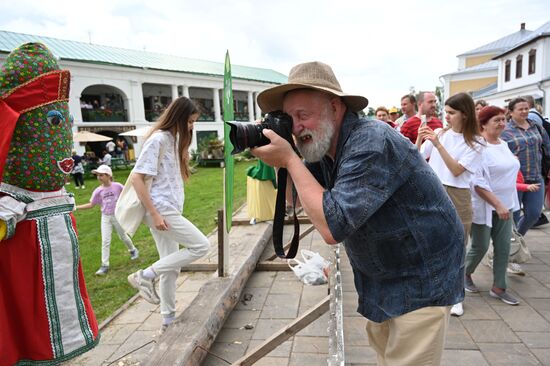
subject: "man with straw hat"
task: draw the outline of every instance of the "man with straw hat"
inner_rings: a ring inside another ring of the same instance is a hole
[[[359,299],[358,312],[367,318],[367,332],[370,344],[377,352],[379,365],[436,365],[440,363],[451,305],[463,300],[464,254],[462,226],[453,206],[436,176],[420,155],[415,147],[389,126],[378,121],[359,118],[357,113],[367,106],[368,100],[362,96],[350,95],[343,92],[330,66],[319,62],[298,64],[290,72],[288,83],[268,89],[259,94],[258,103],[263,111],[283,110],[293,118],[293,133],[297,147],[305,162],[292,150],[289,143],[271,130],[264,129],[263,133],[272,143],[256,148],[251,151],[271,166],[287,168],[303,208],[325,241],[330,244],[343,242],[352,266]]]

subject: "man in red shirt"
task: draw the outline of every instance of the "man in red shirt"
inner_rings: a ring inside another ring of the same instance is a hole
[[[407,120],[401,127],[400,132],[414,144],[416,144],[419,127],[421,123],[420,115],[424,114],[426,115],[427,125],[433,130],[444,127],[442,123],[435,115],[436,111],[437,101],[436,96],[431,92],[420,92],[417,98],[418,110],[418,114],[407,119]]]

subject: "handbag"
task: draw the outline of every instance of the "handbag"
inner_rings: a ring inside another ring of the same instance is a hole
[[[133,185],[133,179],[134,171],[132,170],[117,201],[115,209],[115,217],[118,222],[126,234],[131,237],[133,236],[143,221],[146,213],[146,210],[138,196]],[[145,181],[145,185],[148,192],[150,192],[153,178],[152,176],[146,176]],[[158,159],[158,166],[164,151],[163,147],[161,146]]]
[[[519,264],[527,262],[531,259],[531,254],[528,248],[524,238],[521,234],[519,234],[515,228],[513,228],[511,241],[510,248],[509,261],[513,263],[517,263]]]
[[[535,123],[535,125],[540,134],[543,139],[543,141],[541,144],[541,154],[542,156],[541,161],[541,165],[542,175],[544,179],[544,181],[546,181],[550,172],[550,151],[548,151],[545,144],[544,143],[544,134],[546,134],[546,130],[545,132],[539,125]]]

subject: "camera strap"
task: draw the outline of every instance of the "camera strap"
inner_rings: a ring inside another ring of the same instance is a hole
[[[283,240],[283,232],[286,208],[286,190],[288,173],[286,168],[279,168],[277,175],[278,190],[277,192],[276,203],[273,227],[273,244],[276,255],[280,258],[292,259],[296,256],[299,244],[299,237],[300,227],[295,208],[296,200],[296,196],[294,193],[292,198],[293,206],[294,234],[287,254],[284,253]]]

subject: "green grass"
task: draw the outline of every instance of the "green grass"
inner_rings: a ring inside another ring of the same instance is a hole
[[[134,243],[140,252],[140,259],[131,262],[126,248],[114,231],[112,236],[110,262],[110,270],[107,276],[100,277],[93,275],[101,263],[101,253],[100,210],[98,206],[87,210],[79,210],[75,212],[79,237],[80,250],[87,287],[96,316],[100,322],[105,319],[136,293],[128,284],[126,278],[129,274],[139,269],[144,268],[157,260],[158,256],[154,242],[147,227],[142,224],[133,238]],[[196,173],[192,175],[185,185],[185,193],[184,216],[196,225],[206,236],[216,227],[217,210],[223,207],[223,170],[218,167],[198,167]],[[234,193],[234,209],[240,207],[246,200],[246,169],[255,162],[241,162],[235,164]],[[74,182],[65,186],[68,191],[74,193],[77,205],[88,202],[94,189],[99,186],[99,182],[92,177],[85,180],[85,190],[75,190]],[[114,180],[121,183],[125,182],[130,170],[114,170]]]

